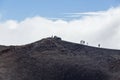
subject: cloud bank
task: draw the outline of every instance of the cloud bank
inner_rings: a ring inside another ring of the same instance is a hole
[[[101,44],[101,46],[105,48],[109,48],[120,49],[120,11],[120,7],[114,7],[116,8],[111,8],[105,11],[94,12],[90,12],[84,13],[85,15],[81,18],[68,21],[60,19],[54,20],[49,19],[44,17],[38,16],[33,17],[24,19],[24,20],[19,22],[16,20],[9,20],[2,22],[0,22],[0,44],[3,45],[21,45],[30,43],[41,39],[42,38],[48,37],[54,35],[60,36],[61,37],[65,40],[78,43],[81,41],[79,40],[84,40],[89,43],[90,46],[97,46],[97,44]],[[76,15],[81,15],[82,13],[80,13],[81,14],[76,13],[78,14],[71,14],[71,16]]]

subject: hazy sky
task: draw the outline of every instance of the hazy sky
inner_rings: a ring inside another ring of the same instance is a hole
[[[81,41],[79,40],[84,40],[89,43],[89,45],[93,46],[97,46],[99,44],[106,48],[113,48],[120,49],[120,7],[119,5],[120,1],[118,0],[0,0],[0,44],[3,45],[18,45],[30,43],[41,39],[47,37],[54,35],[60,36],[61,37],[65,40],[78,43]]]

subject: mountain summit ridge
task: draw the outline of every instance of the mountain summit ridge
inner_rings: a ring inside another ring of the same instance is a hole
[[[63,40],[59,37],[58,37],[54,36],[56,37],[51,37],[45,38],[41,40],[37,41],[33,43],[21,46],[0,46],[0,80],[120,80],[120,75],[119,77],[120,71],[120,50],[116,50],[108,49],[93,47],[86,45],[68,42]]]

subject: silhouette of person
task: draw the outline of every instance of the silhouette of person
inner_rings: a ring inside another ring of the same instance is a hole
[[[100,44],[98,44],[98,47],[100,47]]]
[[[83,41],[83,44],[85,44],[85,41]]]
[[[85,42],[86,41],[82,40],[81,39],[80,44],[85,44]]]
[[[87,44],[88,46],[88,41]]]
[[[82,41],[81,39],[80,44],[83,44],[83,40]]]

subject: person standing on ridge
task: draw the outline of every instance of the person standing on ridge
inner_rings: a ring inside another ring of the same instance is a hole
[[[100,44],[98,44],[98,47],[100,47]]]

